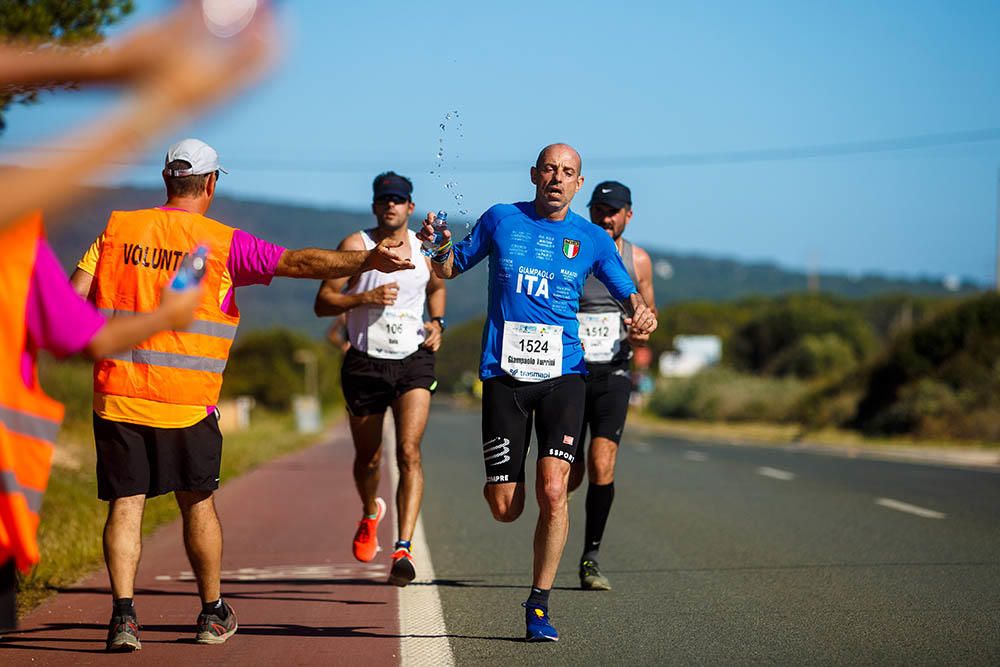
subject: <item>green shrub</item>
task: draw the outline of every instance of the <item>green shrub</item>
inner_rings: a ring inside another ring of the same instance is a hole
[[[772,375],[798,375],[802,377],[816,377],[795,371],[805,371],[811,364],[807,357],[814,351],[817,356],[813,360],[821,375],[824,364],[843,365],[841,346],[830,339],[825,343],[806,342],[807,349],[795,350],[807,336],[819,337],[834,336],[847,346],[854,363],[863,359],[874,351],[878,342],[871,328],[856,309],[843,301],[819,295],[795,295],[778,300],[735,331],[728,341],[726,360],[739,370]],[[802,364],[788,363],[796,357]]]
[[[676,378],[662,379],[650,400],[648,408],[653,413],[664,417],[686,419],[736,421],[786,421],[790,419],[794,408],[805,388],[805,384],[793,378],[769,378],[741,374],[725,368],[713,368],[689,378]]]
[[[229,397],[241,395],[251,395],[262,406],[277,410],[287,410],[291,405],[292,396],[305,393],[305,369],[303,364],[295,360],[296,350],[305,350],[317,355],[320,395],[325,403],[337,402],[341,400],[339,377],[340,353],[329,345],[314,340],[302,334],[284,329],[254,331],[239,339],[232,351],[224,376],[223,395]]]

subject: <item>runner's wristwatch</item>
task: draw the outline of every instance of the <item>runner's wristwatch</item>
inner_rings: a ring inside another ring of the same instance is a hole
[[[431,320],[438,323],[441,329],[442,333],[446,330],[446,319],[442,316],[438,316],[436,317],[432,317]]]

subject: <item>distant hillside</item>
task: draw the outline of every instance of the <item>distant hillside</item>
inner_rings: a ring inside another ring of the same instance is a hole
[[[654,282],[659,305],[692,300],[728,300],[751,295],[770,295],[805,291],[808,277],[803,273],[784,269],[772,263],[751,263],[693,255],[683,255],[647,248],[658,271]],[[241,201],[218,196],[211,212],[212,217],[287,247],[334,247],[348,233],[373,224],[372,214],[258,201]],[[321,335],[326,324],[312,315],[312,305],[318,282],[278,279],[269,287],[241,288],[239,295],[245,330],[281,325]],[[163,192],[155,189],[123,187],[111,189],[95,189],[92,197],[64,216],[72,217],[72,224],[62,225],[51,234],[52,245],[67,268],[72,268],[82,252],[102,229],[111,210],[142,208],[163,203]],[[850,297],[861,297],[889,293],[936,295],[947,293],[940,281],[899,279],[872,275],[854,278],[841,274],[821,274],[819,281],[823,291]],[[486,266],[484,262],[449,291],[448,317],[456,324],[482,314],[485,307]],[[980,289],[977,285],[963,284],[960,291],[971,292]]]

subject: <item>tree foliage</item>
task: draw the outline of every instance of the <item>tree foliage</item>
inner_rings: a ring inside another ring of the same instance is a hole
[[[105,29],[121,20],[134,10],[133,0],[0,0],[0,38],[28,44],[40,48],[97,43],[102,40]],[[0,89],[0,131],[4,128],[4,113],[11,103],[36,102],[39,89],[31,88]]]
[[[762,374],[810,377],[843,368],[870,355],[876,348],[877,340],[872,329],[856,308],[830,297],[811,295],[794,295],[776,301],[734,332],[728,342],[727,359],[736,369]],[[845,351],[851,355],[851,359],[845,359]]]

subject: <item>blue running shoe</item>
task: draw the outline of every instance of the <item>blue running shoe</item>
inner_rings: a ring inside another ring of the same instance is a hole
[[[527,642],[539,642],[558,641],[559,638],[557,630],[551,625],[546,609],[537,606],[531,605],[525,602],[521,604],[525,608],[526,630],[526,636],[525,638]]]

